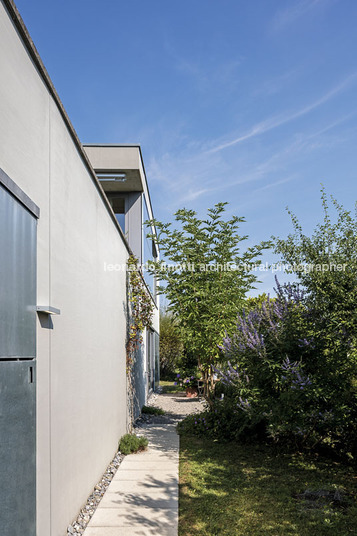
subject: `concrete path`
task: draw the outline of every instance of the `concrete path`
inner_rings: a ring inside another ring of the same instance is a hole
[[[179,438],[174,427],[176,423],[171,421],[160,424],[149,424],[139,431],[145,433],[149,441],[149,447],[147,451],[141,453],[129,455],[124,458],[97,509],[82,536],[178,536],[178,474],[179,452]]]

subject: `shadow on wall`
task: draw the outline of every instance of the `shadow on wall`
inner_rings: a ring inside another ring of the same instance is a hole
[[[45,329],[49,329],[52,330],[53,328],[53,324],[52,320],[51,315],[50,315],[46,313],[38,312],[38,316],[41,327]]]

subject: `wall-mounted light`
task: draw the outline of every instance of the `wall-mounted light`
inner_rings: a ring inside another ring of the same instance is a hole
[[[55,308],[51,306],[37,306],[36,309],[37,312],[49,315],[60,315],[61,313],[60,309]]]

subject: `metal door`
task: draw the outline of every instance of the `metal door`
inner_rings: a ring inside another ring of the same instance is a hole
[[[36,233],[38,209],[1,169],[0,172],[0,532],[1,536],[36,536],[36,341]],[[31,209],[35,206],[35,215]]]
[[[35,380],[36,375],[35,361],[12,361],[0,360],[0,502],[0,532],[2,536],[36,536],[36,490],[35,483],[36,449],[35,420],[36,403]]]

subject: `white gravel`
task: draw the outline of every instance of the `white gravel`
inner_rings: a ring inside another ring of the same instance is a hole
[[[162,394],[154,393],[150,398],[148,405],[160,408],[160,409],[164,410],[168,417],[175,420],[180,420],[190,414],[200,412],[205,409],[205,402],[196,398],[187,398],[185,392],[180,393],[171,394]]]

